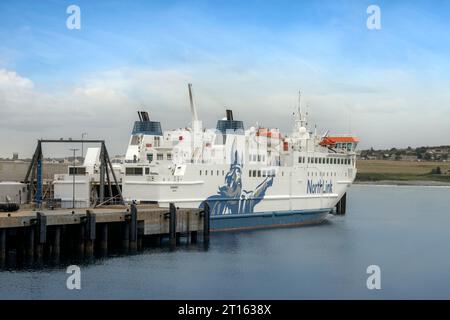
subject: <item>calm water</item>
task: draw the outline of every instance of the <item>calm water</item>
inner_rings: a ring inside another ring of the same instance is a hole
[[[330,217],[329,221],[317,226],[216,234],[212,234],[210,248],[206,251],[200,246],[182,246],[172,253],[167,249],[151,249],[140,255],[111,258],[99,261],[94,264],[82,266],[82,290],[68,291],[65,286],[67,275],[64,268],[0,272],[0,298],[43,299],[51,298],[66,299],[252,299],[367,298],[371,299],[426,298],[450,299],[450,188],[436,187],[401,187],[353,186],[348,195],[348,211],[345,217]],[[381,290],[367,290],[366,285],[366,267],[372,263],[381,267]]]

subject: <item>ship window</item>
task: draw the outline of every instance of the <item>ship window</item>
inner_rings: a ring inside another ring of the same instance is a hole
[[[224,170],[222,170],[222,176],[224,176]]]
[[[157,160],[163,160],[163,154],[157,154]]]
[[[138,145],[139,143],[139,136],[135,135],[133,135],[131,141],[130,145]]]
[[[160,145],[160,137],[155,137],[154,140],[155,138],[154,142],[155,140],[155,147],[159,147]]]
[[[266,170],[263,170],[262,173],[262,177],[266,177]]]
[[[261,177],[261,170],[258,170],[257,174],[258,172],[258,177]]]
[[[85,175],[86,173],[86,168],[84,167],[69,167],[69,175]]]
[[[143,173],[143,168],[139,167],[127,167],[126,170],[126,175],[142,175]]]
[[[150,169],[151,168],[147,167],[145,169],[145,174],[148,175],[150,174]]]
[[[219,170],[217,170],[217,176],[219,176]]]
[[[253,170],[253,172],[252,176],[255,177],[256,177],[256,170]]]
[[[172,154],[171,153],[167,153],[167,160],[172,160]]]
[[[152,162],[153,160],[153,154],[147,154],[147,158],[148,162]]]
[[[252,175],[252,171],[250,169],[249,171],[249,177],[253,176]]]
[[[284,176],[284,171],[282,171],[282,176]]]
[[[209,171],[205,170],[205,176],[209,173],[207,172]]]
[[[202,170],[200,170],[199,173],[200,177],[202,174]]]
[[[211,177],[213,174],[213,170],[211,170]]]
[[[317,159],[316,157],[314,161],[316,165],[318,162],[318,158]]]
[[[298,160],[299,163],[301,163],[301,157],[299,157]]]

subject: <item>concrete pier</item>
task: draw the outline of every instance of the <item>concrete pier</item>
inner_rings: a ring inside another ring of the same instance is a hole
[[[0,213],[0,267],[8,262],[9,253],[13,252],[25,264],[32,264],[47,259],[58,262],[63,258],[74,257],[81,259],[91,259],[95,256],[105,256],[110,251],[120,250],[124,253],[135,253],[144,248],[147,244],[158,245],[163,244],[161,238],[168,237],[170,246],[174,247],[180,243],[180,236],[187,236],[188,242],[190,236],[192,244],[197,242],[197,235],[199,231],[203,232],[204,241],[209,241],[209,209],[203,212],[199,209],[188,209],[178,208],[172,203],[169,208],[163,208],[147,205],[115,206],[93,209],[73,209],[47,210],[39,209],[39,211],[23,210],[10,213]]]

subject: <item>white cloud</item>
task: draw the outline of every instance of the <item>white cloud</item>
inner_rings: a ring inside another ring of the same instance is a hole
[[[249,126],[258,122],[262,125],[276,127],[289,132],[292,122],[291,115],[297,103],[297,91],[299,87],[303,89],[303,105],[310,104],[310,125],[317,123],[320,132],[328,130],[341,133],[350,130],[360,136],[364,147],[417,146],[449,143],[450,130],[448,124],[450,95],[444,91],[420,92],[418,84],[402,72],[392,71],[367,73],[367,77],[353,81],[348,77],[335,77],[325,74],[303,74],[300,69],[287,70],[283,68],[277,72],[270,68],[263,70],[244,69],[237,71],[232,68],[227,72],[225,66],[207,68],[195,67],[188,70],[160,70],[136,68],[121,68],[91,75],[70,88],[57,92],[45,92],[27,78],[7,70],[0,70],[0,134],[1,156],[7,156],[17,151],[24,155],[31,155],[37,138],[79,137],[82,132],[87,132],[89,138],[105,138],[111,154],[124,153],[133,122],[136,118],[136,110],[143,109],[149,111],[151,118],[161,121],[164,129],[185,126],[190,120],[187,84],[192,81],[199,113],[206,126],[215,126],[215,121],[224,116],[225,106],[234,110],[236,118],[240,118]],[[308,78],[315,78],[314,82],[308,82]]]

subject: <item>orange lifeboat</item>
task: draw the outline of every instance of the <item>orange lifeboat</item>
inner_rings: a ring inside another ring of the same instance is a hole
[[[328,147],[336,145],[338,143],[351,143],[356,145],[359,141],[359,139],[355,137],[347,136],[325,136],[319,144],[322,146],[326,146]]]

